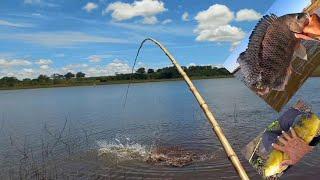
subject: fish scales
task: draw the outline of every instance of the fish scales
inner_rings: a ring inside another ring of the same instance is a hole
[[[299,40],[294,37],[294,33],[292,33],[288,27],[281,21],[275,21],[268,29],[266,35],[262,43],[263,52],[259,62],[260,65],[264,71],[262,73],[262,82],[265,84],[272,84],[273,88],[278,89],[281,84],[285,80],[287,72],[291,62],[294,49]]]
[[[295,36],[295,33],[303,32],[301,31],[308,21],[308,15],[304,13],[297,13],[295,14],[291,14],[278,17],[273,14],[264,16],[257,24],[249,38],[249,43],[245,52],[241,53],[237,61],[239,64],[242,78],[246,85],[255,89],[261,89],[266,88],[278,90],[283,90],[289,75],[291,66],[292,59],[295,49],[300,42]]]

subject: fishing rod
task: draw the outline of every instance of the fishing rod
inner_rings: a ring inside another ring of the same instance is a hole
[[[148,41],[150,41],[156,44],[163,51],[173,64],[181,75],[189,87],[191,92],[192,92],[211,125],[214,131],[222,145],[228,157],[238,174],[241,179],[245,180],[249,180],[249,178],[241,163],[240,162],[238,157],[231,146],[223,132],[222,128],[221,128],[210,109],[206,102],[185,72],[172,55],[167,49],[166,47],[156,40],[152,38],[145,38],[141,43],[136,56],[132,70],[133,70],[137,60],[137,58],[144,43]],[[128,91],[130,84],[128,84],[128,87],[126,92],[125,101],[126,102]]]

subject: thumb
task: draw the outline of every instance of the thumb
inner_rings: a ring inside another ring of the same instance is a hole
[[[294,34],[297,39],[311,40],[313,40],[315,39],[311,37],[306,34],[298,34],[296,33]]]

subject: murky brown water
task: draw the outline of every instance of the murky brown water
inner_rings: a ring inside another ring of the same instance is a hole
[[[117,85],[90,87],[80,87],[45,89],[6,91],[0,91],[0,179],[40,179],[44,178],[59,179],[238,179],[237,175],[221,149],[220,145],[192,95],[182,81],[172,82],[149,83],[132,85],[129,94],[127,105],[123,109],[123,101],[126,85]],[[264,129],[266,125],[276,118],[278,114],[235,79],[195,80],[201,92],[216,115],[232,145],[235,149],[249,174],[252,179],[261,179],[243,158],[240,152],[243,146]],[[283,179],[317,179],[317,172],[320,165],[320,155],[317,149],[309,155],[297,166],[290,169]],[[294,103],[299,97],[312,104],[315,112],[320,112],[320,78],[311,78],[288,104]],[[179,152],[160,150],[167,153],[168,157],[158,161],[151,162],[147,160],[156,148],[180,147]],[[173,167],[171,162],[173,157],[182,157],[192,154],[191,162],[187,162],[181,167]]]

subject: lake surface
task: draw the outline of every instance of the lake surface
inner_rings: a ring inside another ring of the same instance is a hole
[[[124,97],[127,85],[111,85],[91,87],[77,87],[0,91],[0,179],[41,179],[41,177],[50,177],[56,179],[154,179],[162,178],[169,179],[239,179],[224,153],[208,122],[205,118],[195,99],[183,81],[173,82],[164,82],[137,84],[131,85],[127,100],[124,107]],[[260,179],[259,175],[253,170],[240,153],[243,147],[279,115],[268,106],[265,102],[250,91],[240,82],[234,79],[195,80],[194,82],[215,114],[231,144],[234,148],[252,179]],[[144,160],[153,147],[171,147],[176,146],[185,150],[194,152],[200,156],[196,161],[184,167],[173,167],[163,164],[150,164]],[[320,166],[320,152],[316,147],[314,152],[306,157],[296,166],[290,169],[283,179],[299,179],[303,177],[310,179],[318,179],[318,170]],[[320,113],[320,78],[310,78],[288,104],[292,105],[300,98],[312,105],[314,112]]]

